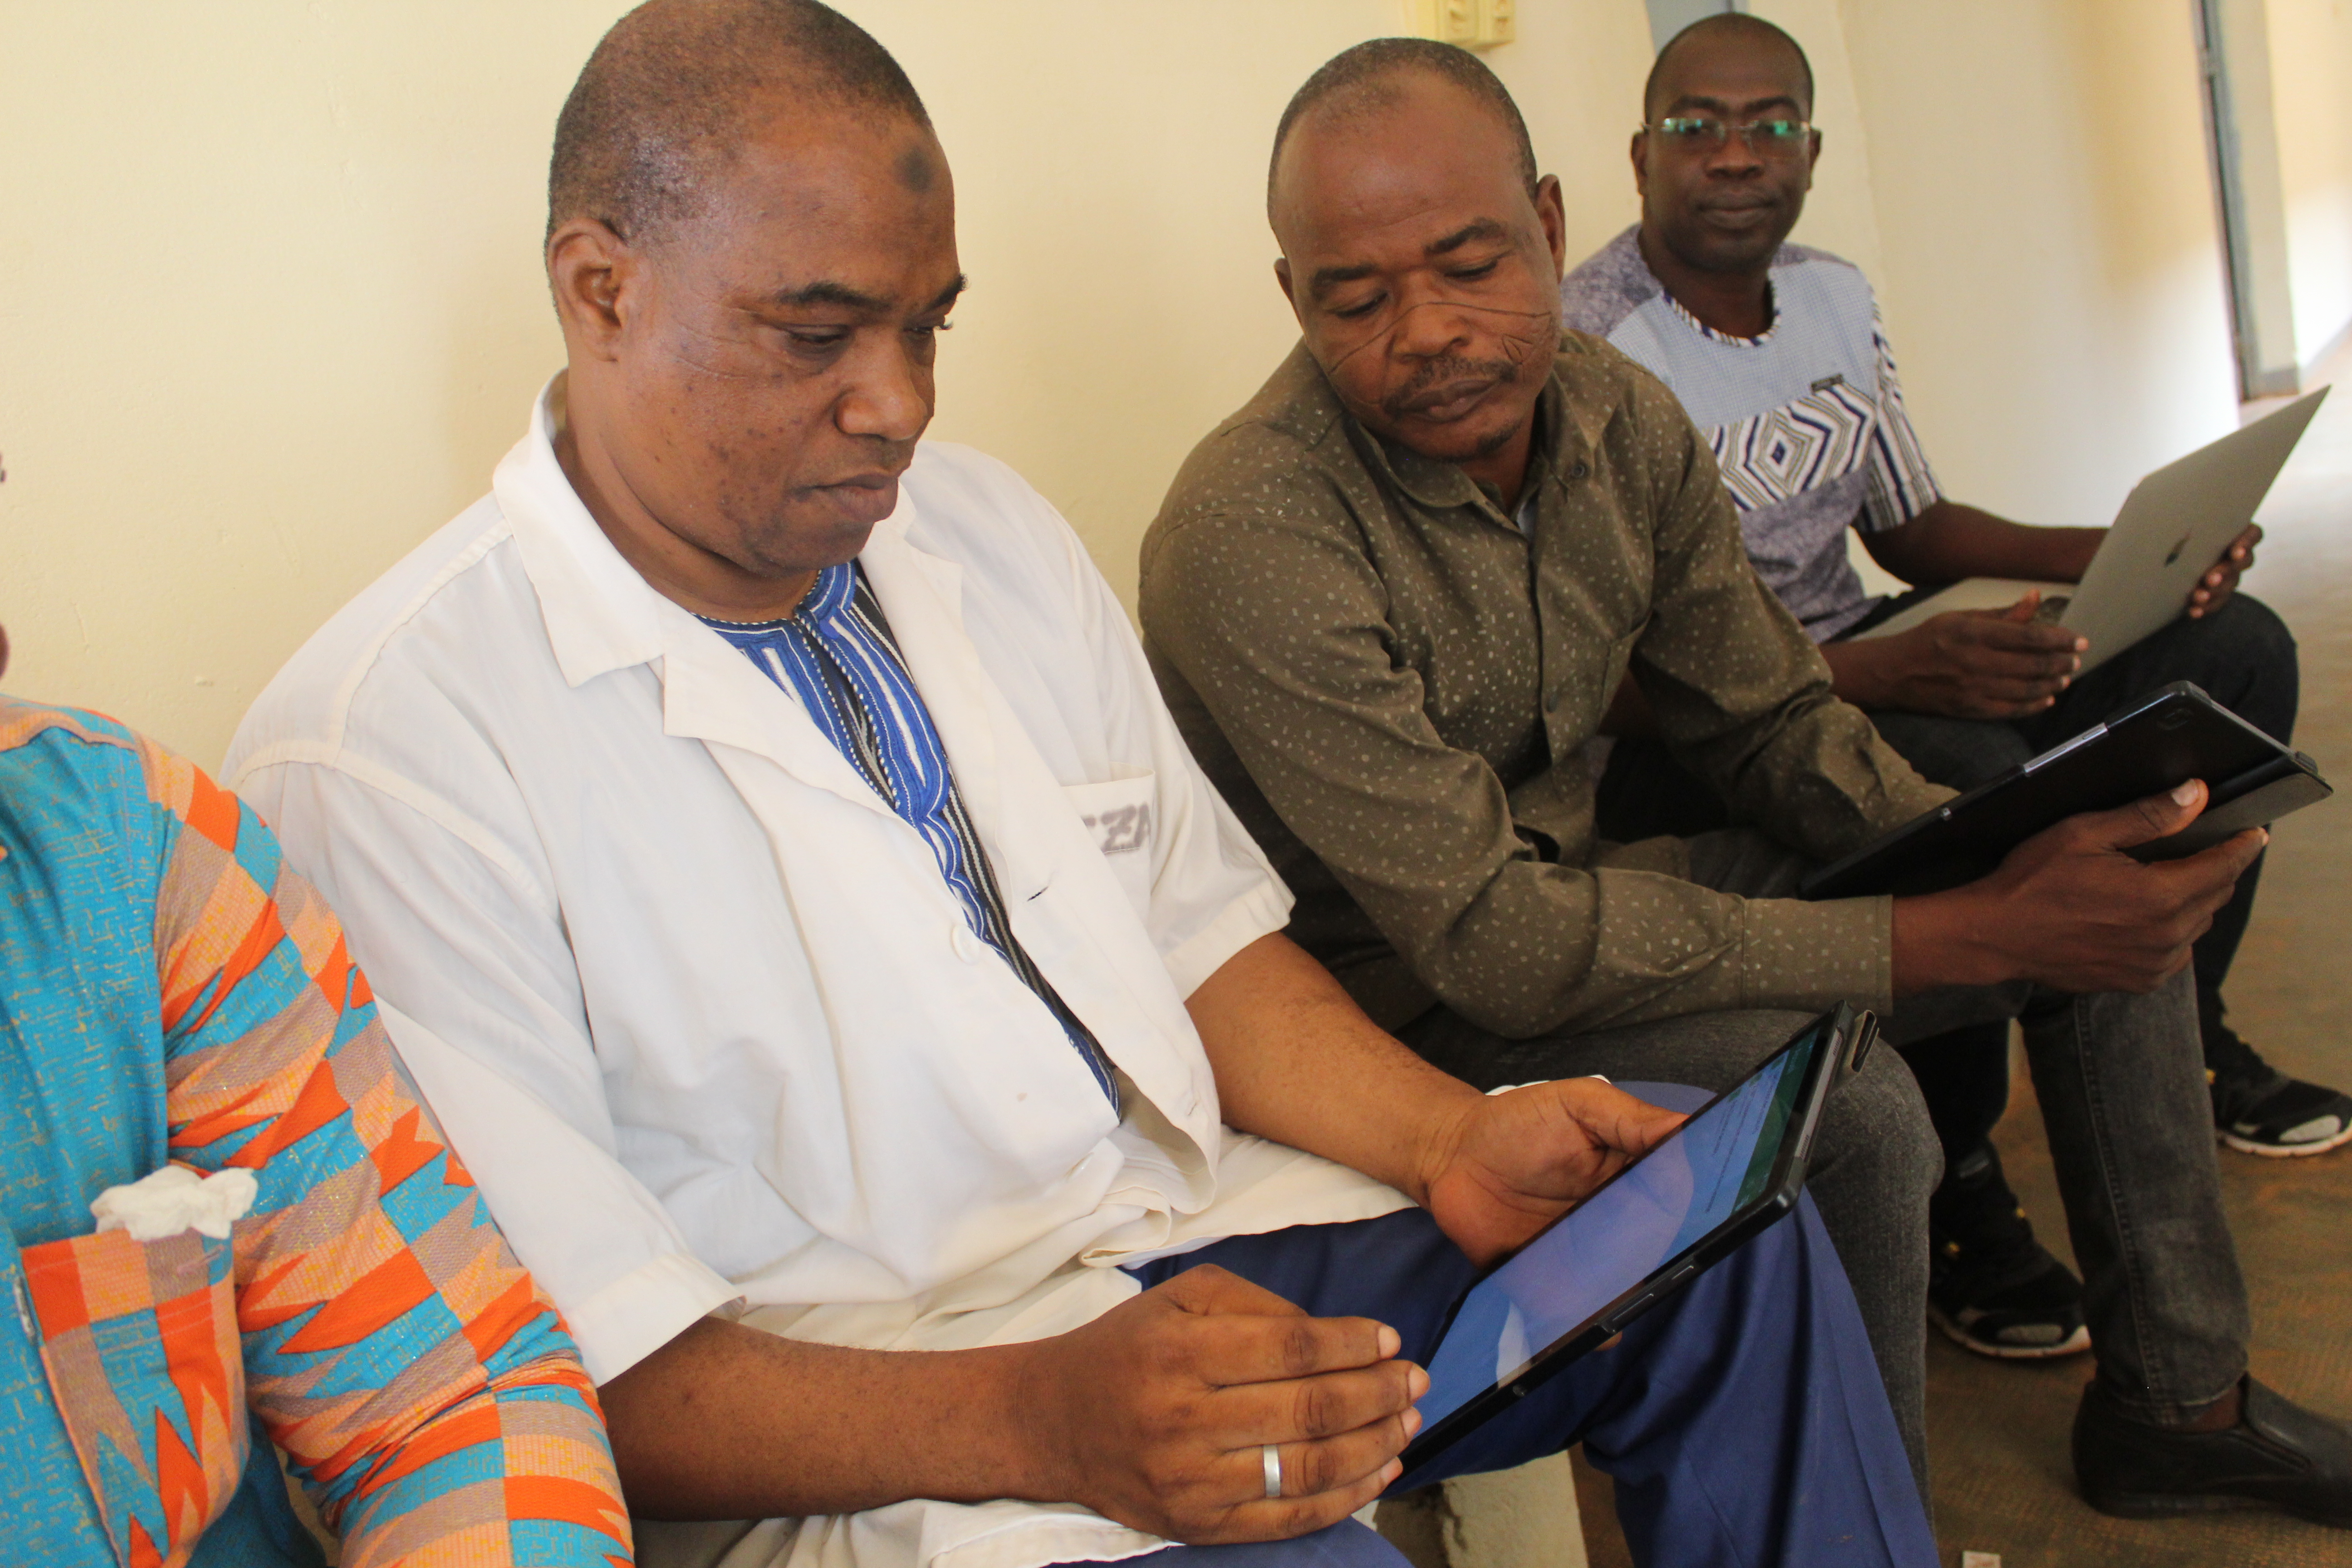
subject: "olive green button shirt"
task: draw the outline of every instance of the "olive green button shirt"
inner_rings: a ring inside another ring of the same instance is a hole
[[[1680,840],[1615,846],[1594,838],[1592,773],[1581,752],[1630,667],[1677,755],[1721,791],[1738,816],[1817,859],[1838,857],[1946,798],[1882,742],[1863,713],[1831,696],[1828,668],[1793,619],[1754,574],[1709,448],[1664,384],[1604,342],[1568,333],[1538,404],[1526,531],[1457,467],[1381,442],[1349,416],[1303,346],[1186,460],[1142,546],[1141,618],[1156,676],[1194,752],[1297,894],[1292,932],[1384,1026],[1397,1027],[1437,1002],[1508,1037],[1733,1007],[1891,1004],[1891,900],[1748,900],[1693,885]]]

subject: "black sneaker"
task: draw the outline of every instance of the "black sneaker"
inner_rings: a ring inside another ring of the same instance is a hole
[[[2163,1429],[2131,1417],[2096,1379],[2086,1389],[2073,1428],[2072,1451],[2079,1486],[2087,1503],[2103,1513],[2127,1518],[2153,1518],[2222,1510],[2272,1508],[2322,1524],[2352,1529],[2352,1435],[2340,1424],[2297,1406],[2249,1376],[2242,1381],[2243,1408],[2237,1426],[2210,1433]]]
[[[2081,1310],[2082,1284],[2069,1269],[2039,1244],[2018,1200],[2004,1180],[1995,1151],[1987,1143],[1956,1163],[1930,1199],[1931,1268],[1928,1293],[1930,1320],[1950,1338],[1969,1351],[2001,1359],[2041,1359],[2077,1354],[2091,1347]]]
[[[2216,1016],[2204,1030],[2204,1049],[2217,1136],[2227,1145],[2241,1152],[2270,1157],[2298,1157],[2321,1153],[2352,1142],[2352,1097],[2335,1089],[2287,1077],[2275,1069]]]

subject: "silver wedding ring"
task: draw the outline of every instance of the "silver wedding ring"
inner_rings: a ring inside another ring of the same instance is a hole
[[[1283,1495],[1283,1477],[1277,1444],[1268,1443],[1261,1446],[1265,1494],[1268,1500],[1280,1500]]]

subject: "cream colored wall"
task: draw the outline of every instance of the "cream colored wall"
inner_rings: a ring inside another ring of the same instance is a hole
[[[2284,201],[2287,254],[2296,356],[2306,368],[2341,342],[2352,324],[2352,0],[2266,0],[2272,101]]]
[[[2141,473],[2236,426],[2234,373],[2189,5],[2144,0],[1840,0],[1837,8],[1868,139],[1882,264],[1875,277],[1912,413],[1948,492],[2030,522],[2102,525]]]
[[[104,708],[209,762],[268,675],[335,606],[478,492],[560,350],[536,261],[546,141],[563,90],[620,0],[230,0],[206,6],[84,0],[0,7],[0,614],[18,646],[12,690]],[[2134,476],[2231,421],[2231,377],[2184,7],[2131,0],[1756,0],[1811,47],[1830,151],[1800,237],[1853,257],[1881,284],[1917,416],[1941,472],[1958,493],[2037,521],[2098,521]],[[1135,543],[1181,454],[1255,386],[1292,340],[1260,211],[1265,140],[1287,93],[1328,54],[1399,25],[1401,0],[849,0],[849,10],[900,54],[931,106],[958,175],[964,258],[975,285],[944,351],[939,434],[980,444],[1016,465],[1069,515],[1116,585],[1131,586]],[[1561,174],[1579,256],[1635,216],[1624,153],[1651,49],[1642,0],[1520,0],[1520,40],[1488,56],[1526,110],[1544,166]]]
[[[11,690],[101,708],[210,763],[257,689],[317,623],[480,491],[561,351],[537,264],[546,143],[563,91],[621,0],[240,0],[200,6],[87,0],[0,8],[0,615],[16,643]],[[899,54],[932,109],[958,176],[963,254],[975,287],[944,350],[939,435],[980,444],[1018,466],[1072,518],[1114,584],[1130,589],[1136,542],[1182,453],[1259,383],[1292,341],[1261,210],[1265,147],[1282,102],[1313,68],[1345,46],[1400,26],[1402,0],[1207,0],[1108,5],[1079,0],[852,0],[846,8]],[[1520,41],[1490,57],[1524,101],[1547,165],[1563,171],[1579,250],[1596,245],[1634,216],[1620,152],[1649,55],[1640,0],[1522,0]]]
[[[615,6],[554,0],[246,1],[196,5],[80,0],[0,7],[0,611],[16,647],[10,690],[105,710],[211,764],[259,687],[318,622],[478,492],[561,349],[536,268],[547,139],[561,96]]]
[[[1395,31],[1404,13],[1399,0],[1184,0],[1184,4],[997,5],[958,0],[845,0],[844,8],[894,50],[926,97],[957,175],[961,249],[972,286],[942,353],[937,435],[978,445],[1013,464],[1065,511],[1112,583],[1131,600],[1139,541],[1179,462],[1202,435],[1251,395],[1296,341],[1295,323],[1275,284],[1262,195],[1271,132],[1285,102],[1317,65],[1361,38]],[[1649,61],[1646,24],[1639,0],[1521,0],[1518,41],[1486,56],[1523,106],[1544,168],[1562,174],[1573,254],[1580,258],[1638,216],[1619,148],[1639,120],[1638,82]]]
[[[1814,121],[1823,140],[1805,211],[1790,238],[1844,257],[1874,279],[1883,271],[1884,255],[1876,214],[1870,139],[1849,58],[1838,0],[1752,0],[1745,8],[1785,29],[1805,48],[1815,76]]]

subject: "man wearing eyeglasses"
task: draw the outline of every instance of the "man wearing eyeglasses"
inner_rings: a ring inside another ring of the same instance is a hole
[[[1562,289],[1564,325],[1604,338],[1669,384],[1709,437],[1756,570],[1822,647],[1838,696],[1869,711],[1884,738],[1927,778],[1965,790],[2095,723],[2130,698],[2174,680],[2191,679],[2264,731],[2287,739],[2296,713],[2297,671],[2293,638],[2270,609],[2233,591],[2261,534],[2251,527],[2201,580],[2179,620],[2080,680],[2075,634],[2034,618],[2035,605],[1943,614],[1906,633],[1856,638],[1903,603],[1868,597],[1847,554],[1849,525],[1879,563],[1907,582],[1933,586],[1969,576],[2078,581],[2105,531],[2022,526],[1942,497],[1910,422],[1868,281],[1843,259],[1784,242],[1801,212],[1822,138],[1809,123],[1813,81],[1801,47],[1769,22],[1734,13],[1703,19],[1672,40],[1653,67],[1631,155],[1643,217],[1568,275]],[[1931,1205],[1933,1317],[1953,1340],[1987,1356],[2035,1359],[2087,1350],[2078,1280],[2035,1239],[1989,1138],[2009,1098],[2006,1028],[1984,1024],[1906,1048],[1946,1153],[1947,1174]],[[2221,986],[2251,911],[2258,861],[2196,944],[2192,966],[2213,1117],[2226,1142],[2272,1156],[2316,1153],[2352,1139],[2352,1099],[2272,1070],[2223,1021]],[[1728,825],[1727,807],[1657,740],[1637,688],[1626,685],[1605,730],[1619,734],[1598,795],[1601,830],[1612,838],[1695,833]]]

